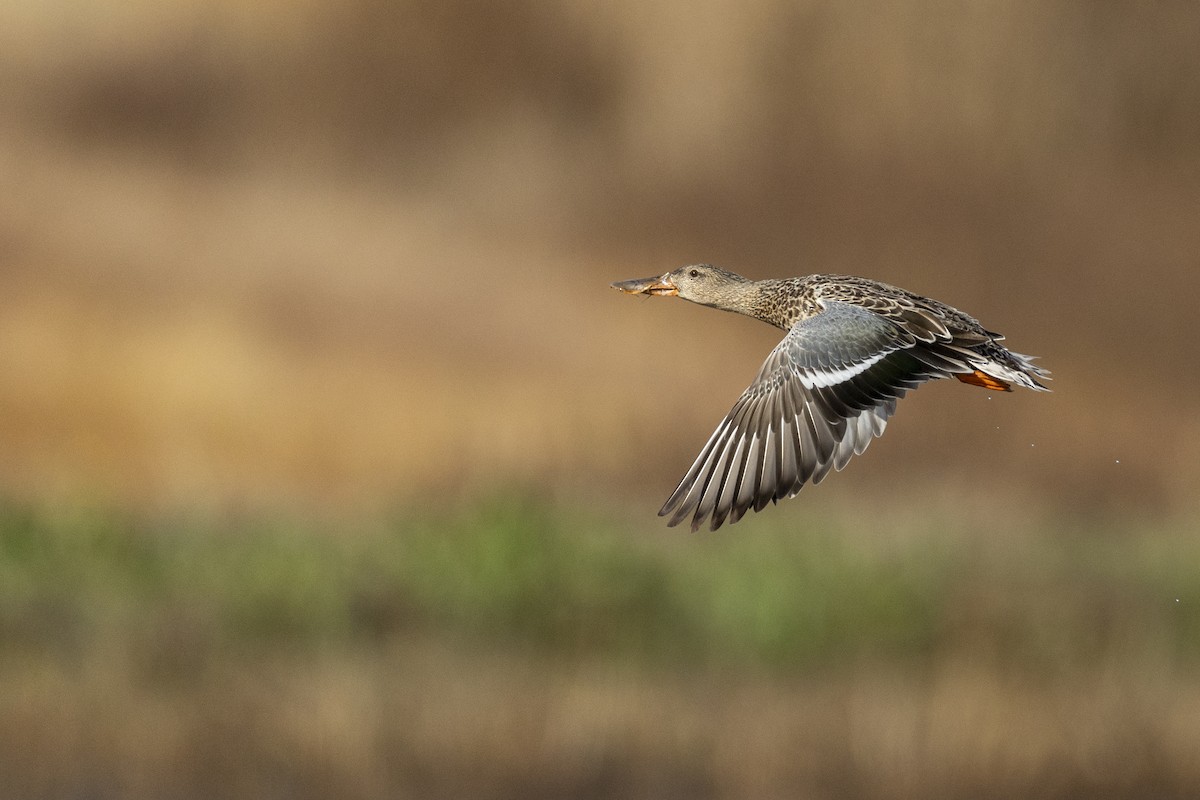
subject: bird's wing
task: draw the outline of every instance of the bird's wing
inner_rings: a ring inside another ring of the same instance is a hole
[[[738,400],[658,514],[670,517],[669,525],[676,525],[691,514],[693,531],[710,518],[713,531],[726,521],[737,522],[752,506],[755,511],[798,492],[808,480],[818,484],[832,469],[841,470],[852,455],[863,453],[872,438],[881,435],[898,399],[922,382],[947,373],[922,359],[917,337],[894,322],[870,310],[843,302],[827,302],[823,311],[796,324],[770,354],[755,380]]]

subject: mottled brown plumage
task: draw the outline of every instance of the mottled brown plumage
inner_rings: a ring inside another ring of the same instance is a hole
[[[798,492],[807,482],[818,483],[832,470],[841,470],[852,455],[862,453],[873,438],[881,435],[898,399],[925,381],[953,376],[967,384],[1008,392],[1015,385],[1046,392],[1038,378],[1049,378],[1048,371],[1032,364],[1032,357],[1010,351],[1000,343],[1004,337],[983,327],[976,319],[948,305],[887,284],[853,276],[815,275],[779,280],[753,281],[713,265],[684,266],[661,277],[617,282],[613,286],[627,293],[678,296],[707,306],[748,315],[787,331],[752,383],[720,425],[660,512],[673,526],[691,515],[693,531],[709,519],[711,530]]]

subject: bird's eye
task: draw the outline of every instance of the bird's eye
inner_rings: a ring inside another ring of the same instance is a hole
[[[689,274],[691,278],[698,278],[700,273],[698,269],[693,269],[691,270],[690,270]]]

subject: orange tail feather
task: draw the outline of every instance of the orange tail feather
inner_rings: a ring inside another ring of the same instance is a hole
[[[993,377],[979,370],[975,370],[971,373],[956,373],[954,377],[964,383],[992,390],[1001,391],[1012,391],[1011,385]]]

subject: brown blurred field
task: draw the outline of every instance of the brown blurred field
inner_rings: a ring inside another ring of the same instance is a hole
[[[986,598],[990,624],[952,628],[915,668],[889,653],[777,674],[752,653],[738,667],[690,668],[686,659],[629,667],[603,648],[576,662],[440,620],[313,656],[290,650],[285,632],[246,656],[219,636],[178,641],[207,666],[161,692],[135,666],[145,642],[114,624],[65,652],[41,633],[0,660],[21,719],[55,721],[2,763],[25,796],[418,796],[1186,796],[1198,791],[1195,659],[1128,632],[1156,626],[1177,593],[1135,602],[1098,658],[1005,661],[1007,598],[1049,552],[1084,561],[1068,594],[1089,608],[1125,584],[1119,564],[1181,546],[1200,524],[1200,394],[1193,306],[1200,280],[1200,11],[1190,3],[601,3],[595,2],[101,3],[12,4],[0,16],[0,491],[9,506],[55,517],[88,507],[154,526],[194,513],[213,522],[213,537],[236,535],[246,520],[320,520],[337,540],[377,519],[420,518],[497,493],[534,493],[551,510],[658,542],[678,559],[702,544],[660,526],[654,512],[778,337],[766,326],[677,302],[622,298],[607,283],[706,260],[758,277],[844,271],[889,281],[964,308],[1054,371],[1053,395],[994,395],[957,385],[927,386],[903,403],[885,438],[821,488],[718,535],[722,540],[790,526],[801,548],[815,518],[886,558],[892,526],[924,531],[911,550],[980,538],[1014,539],[969,593],[932,594],[949,604]],[[38,603],[11,607],[0,634],[56,624]],[[1069,652],[1091,618],[1049,619]],[[1195,548],[1153,561],[1200,579]],[[1109,567],[1089,572],[1094,536],[1117,548]],[[33,597],[59,577],[12,567]],[[1041,630],[1031,611],[1013,637]],[[134,730],[164,730],[155,750]],[[91,594],[54,600],[78,611]]]

